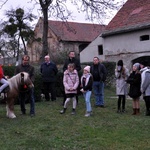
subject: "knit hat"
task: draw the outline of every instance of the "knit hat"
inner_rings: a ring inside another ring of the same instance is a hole
[[[134,66],[138,69],[136,70],[140,70],[140,63],[136,63],[132,65]]]
[[[123,66],[123,61],[121,60],[119,60],[117,64],[117,66]]]
[[[87,66],[83,69],[86,70],[89,72],[90,72],[90,66]]]

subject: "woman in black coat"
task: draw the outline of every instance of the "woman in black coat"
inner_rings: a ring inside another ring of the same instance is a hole
[[[140,88],[141,82],[141,75],[139,69],[140,71],[140,65],[139,63],[135,63],[133,66],[133,70],[129,77],[128,76],[127,83],[131,84],[130,85],[129,94],[128,94],[133,100],[133,114],[131,115],[138,115],[140,112],[140,106],[139,101],[141,94]]]

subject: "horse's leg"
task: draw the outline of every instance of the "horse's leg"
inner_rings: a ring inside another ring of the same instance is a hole
[[[7,102],[8,101],[7,96],[8,95],[4,94],[4,99],[6,103],[6,116],[7,118],[9,114],[9,110]]]
[[[9,117],[9,115],[10,111],[7,103],[6,104],[6,116]]]
[[[14,113],[14,99],[12,98],[13,99],[9,99],[6,104],[6,108],[7,114],[5,115],[9,118],[16,118],[16,115]]]

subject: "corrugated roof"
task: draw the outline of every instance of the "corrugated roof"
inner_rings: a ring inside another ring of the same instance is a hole
[[[149,28],[150,26],[150,0],[128,0],[118,12],[115,16],[110,22],[106,28],[105,32],[101,35],[105,36],[109,35],[114,34],[125,32],[134,31],[132,30],[137,30],[145,28]]]
[[[49,28],[61,39],[59,40],[67,41],[90,42],[94,40],[98,35],[100,35],[105,28],[105,25],[95,24],[84,23],[70,22],[55,21],[49,20]]]

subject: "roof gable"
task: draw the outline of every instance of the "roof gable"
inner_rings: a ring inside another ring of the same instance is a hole
[[[145,27],[150,26],[150,0],[128,0],[124,5],[118,12],[115,16],[110,22],[106,28],[106,29],[103,35],[108,34],[114,33],[118,33],[122,31],[129,31],[139,29]]]
[[[89,42],[93,41],[96,37],[102,33],[103,30],[104,32],[105,26],[106,25],[93,24],[83,23],[69,22],[55,21],[49,20],[49,27],[55,34],[56,35],[62,40],[65,41],[72,41],[85,42]]]

